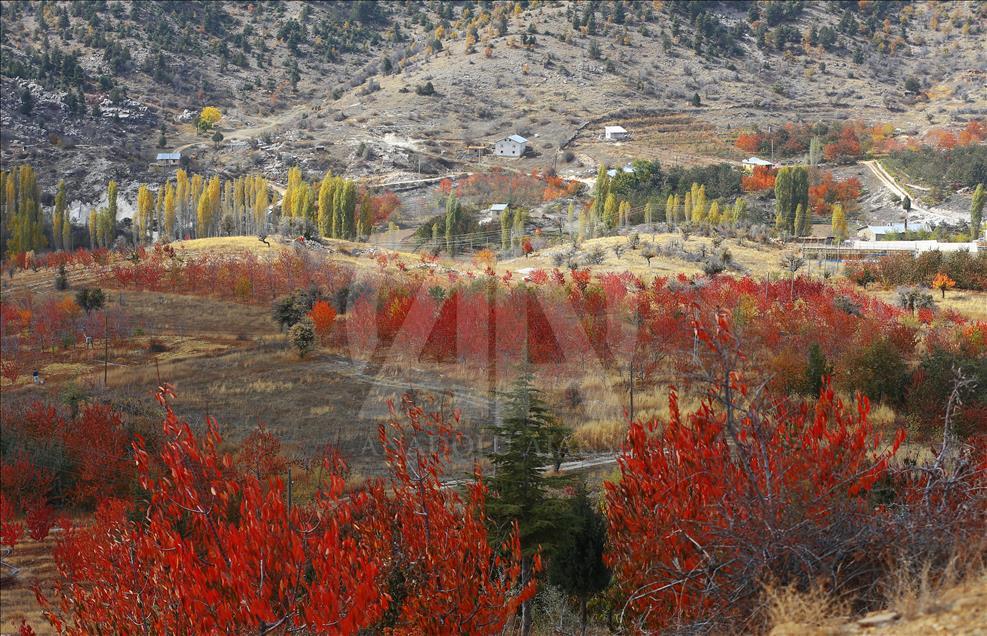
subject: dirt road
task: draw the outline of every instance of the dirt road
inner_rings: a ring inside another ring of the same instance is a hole
[[[909,214],[909,222],[926,222],[935,224],[946,223],[952,224],[968,220],[962,214],[941,208],[927,208],[918,204],[915,198],[901,186],[897,182],[891,174],[882,166],[878,160],[861,161],[887,189],[900,199],[907,197],[911,200],[911,206]]]

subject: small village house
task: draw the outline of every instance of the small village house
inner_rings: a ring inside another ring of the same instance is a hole
[[[864,240],[871,241],[879,241],[884,240],[889,235],[900,235],[906,231],[906,227],[905,223],[892,223],[892,224],[876,226],[867,226],[858,232],[858,237]],[[930,226],[925,223],[911,223],[907,225],[907,231],[911,232],[920,231],[926,231],[930,230]]]
[[[527,149],[528,140],[521,136],[515,134],[498,141],[494,144],[494,153],[496,156],[509,157],[513,157],[517,158],[523,156]]]
[[[605,126],[604,131],[604,137],[605,141],[621,141],[629,139],[629,134],[627,130],[621,126],[617,125]]]
[[[768,160],[765,160],[755,156],[752,156],[742,161],[745,170],[752,171],[756,167],[770,167],[774,168],[778,165]]]
[[[502,213],[503,212],[508,209],[508,204],[504,203],[492,204],[483,212],[483,216],[478,221],[478,225],[485,225],[498,222]]]
[[[162,152],[157,154],[155,164],[162,166],[176,166],[180,165],[181,159],[181,152]]]

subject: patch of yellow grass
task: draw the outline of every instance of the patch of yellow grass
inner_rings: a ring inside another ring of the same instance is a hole
[[[183,250],[193,253],[197,253],[209,251],[245,251],[263,254],[275,253],[286,247],[277,241],[268,239],[270,246],[264,244],[255,236],[232,236],[230,237],[215,237],[176,241],[170,244],[177,250]]]
[[[792,586],[777,587],[769,585],[764,588],[764,595],[767,606],[767,617],[769,625],[773,626],[770,632],[771,636],[821,635],[838,633],[837,627],[850,612],[847,604],[841,602],[821,587],[817,586],[805,591],[801,591]]]
[[[702,273],[702,263],[687,261],[665,256],[658,256],[652,259],[650,267],[644,258],[640,247],[636,250],[626,249],[620,257],[616,256],[613,250],[615,246],[627,246],[629,238],[625,236],[612,236],[586,240],[580,244],[579,250],[583,255],[597,249],[602,250],[605,256],[602,264],[591,266],[596,271],[629,271],[638,275],[659,275],[668,276],[680,273],[690,275]],[[780,248],[744,241],[743,246],[735,239],[725,239],[719,247],[728,249],[735,263],[755,275],[782,274],[782,269],[779,264]],[[529,268],[553,269],[552,258],[554,254],[567,252],[570,248],[570,243],[539,250],[527,258],[521,257],[503,260],[498,264],[501,271]],[[651,242],[660,248],[673,241],[680,242],[689,252],[698,252],[704,245],[708,253],[715,251],[712,238],[693,236],[684,242],[681,233],[640,233],[641,244]]]
[[[937,290],[929,290],[933,296],[936,307],[940,310],[953,310],[965,317],[972,320],[987,320],[987,292],[960,290],[947,291],[944,299]],[[894,306],[896,299],[896,292],[892,289],[869,289],[866,293]]]

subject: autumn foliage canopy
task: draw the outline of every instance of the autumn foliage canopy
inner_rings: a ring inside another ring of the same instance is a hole
[[[379,432],[392,476],[344,496],[345,483],[336,468],[328,466],[311,504],[290,506],[279,478],[258,479],[252,471],[240,472],[230,456],[219,452],[221,439],[214,421],[207,421],[208,432],[200,439],[170,409],[168,388],[158,396],[165,409],[163,448],[152,456],[138,438],[134,450],[139,481],[148,498],[136,504],[110,498],[101,504],[91,525],[70,529],[54,550],[59,573],[53,595],[38,594],[51,621],[60,630],[81,635],[110,627],[134,626],[153,633],[196,633],[225,630],[285,633],[298,630],[350,634],[376,626],[392,633],[496,633],[533,591],[533,584],[520,585],[520,548],[515,530],[501,547],[489,545],[484,512],[485,490],[479,476],[463,496],[441,485],[451,430],[443,417],[407,402]],[[435,452],[411,450],[416,436],[436,437]]]
[[[669,421],[632,422],[619,462],[620,479],[605,485],[610,543],[608,559],[641,629],[662,631],[706,615],[725,621],[749,615],[764,576],[781,574],[796,582],[824,573],[869,566],[852,555],[856,546],[850,541],[836,552],[812,551],[848,521],[869,516],[867,494],[881,477],[905,436],[902,431],[884,451],[868,419],[869,402],[861,396],[854,407],[846,407],[826,385],[814,406],[776,401],[761,402],[729,365],[741,356],[725,315],[721,314],[711,326],[694,320],[695,335],[710,351],[714,372],[723,378],[694,414],[681,414],[675,390],[669,397]]]

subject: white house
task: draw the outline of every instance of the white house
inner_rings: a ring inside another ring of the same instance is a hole
[[[891,223],[893,224],[878,226],[867,226],[858,232],[858,236],[864,240],[873,241],[878,241],[882,240],[884,236],[892,234],[900,234],[905,232],[905,223]],[[924,223],[912,223],[908,225],[908,231],[928,231],[930,228],[928,224]]]
[[[500,203],[502,204],[494,204],[490,206],[484,212],[484,216],[478,220],[478,225],[486,225],[499,220],[502,213],[508,209],[508,204]]]
[[[181,160],[181,152],[174,152],[166,153],[162,152],[157,154],[156,161],[159,165],[170,166],[179,165]]]
[[[743,160],[742,163],[748,170],[753,170],[754,167],[762,166],[763,167],[776,167],[776,165],[770,161],[765,160],[755,156],[752,156],[747,159]]]
[[[618,125],[611,126],[605,126],[604,131],[604,139],[607,141],[621,141],[629,138],[629,134],[626,129]]]
[[[496,142],[494,148],[494,152],[495,156],[513,157],[517,158],[522,156],[526,152],[528,140],[516,134],[505,138]]]

